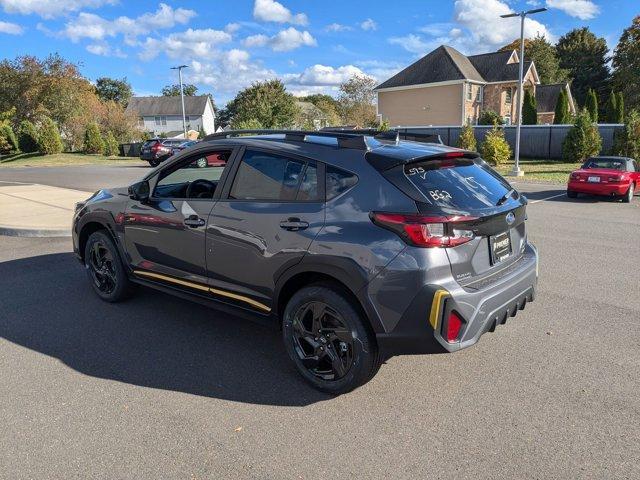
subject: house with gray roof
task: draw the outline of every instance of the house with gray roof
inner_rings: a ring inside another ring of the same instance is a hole
[[[127,107],[127,112],[136,115],[138,119],[138,126],[142,131],[151,132],[154,136],[163,134],[169,137],[183,138],[183,124],[181,98],[177,96],[172,97],[166,96],[152,96],[150,97],[132,97]],[[202,128],[206,134],[215,133],[215,115],[212,101],[209,95],[184,96],[187,131],[197,132]]]
[[[517,51],[503,51],[467,56],[449,46],[442,45],[376,87],[378,114],[393,126],[463,125],[467,123],[476,124],[482,111],[491,110],[497,112],[507,124],[516,123],[516,101],[520,61]],[[560,90],[565,88],[569,96],[571,113],[575,112],[575,106],[568,85],[542,86],[534,62],[525,60],[523,67],[524,71],[524,87],[534,94],[539,104],[539,123],[552,123],[555,106]],[[554,105],[549,112],[549,105]]]

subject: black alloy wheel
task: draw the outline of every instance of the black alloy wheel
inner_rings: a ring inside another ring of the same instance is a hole
[[[115,268],[113,255],[108,247],[101,240],[97,240],[92,243],[87,264],[96,289],[105,295],[109,295],[113,293],[117,286],[117,276]]]
[[[328,305],[320,301],[311,301],[298,308],[292,321],[294,349],[301,362],[311,374],[323,380],[339,380],[347,374],[353,362],[354,347],[352,334],[341,315]]]

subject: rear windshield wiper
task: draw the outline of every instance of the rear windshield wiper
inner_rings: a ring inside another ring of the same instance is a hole
[[[512,195],[518,192],[513,188],[510,189],[510,190],[497,201],[496,206],[499,206],[505,203]]]

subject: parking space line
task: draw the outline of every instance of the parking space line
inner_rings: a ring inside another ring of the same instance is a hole
[[[545,201],[551,199],[559,197],[564,196],[567,194],[565,193],[561,193],[563,194],[559,194],[548,197],[541,199],[530,201],[529,204],[533,204]]]

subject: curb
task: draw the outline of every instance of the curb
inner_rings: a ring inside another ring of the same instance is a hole
[[[17,237],[32,238],[64,237],[71,237],[71,227],[63,229],[35,228],[30,228],[8,227],[0,225],[0,235]]]

